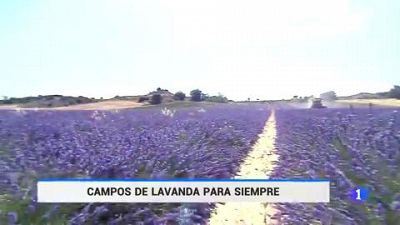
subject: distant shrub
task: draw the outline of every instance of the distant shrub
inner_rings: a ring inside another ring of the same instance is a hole
[[[138,100],[139,103],[141,103],[149,100],[149,98],[145,96],[140,96]]]
[[[156,92],[161,92],[165,91],[168,92],[168,89],[163,89],[159,87],[156,89]]]
[[[396,85],[389,91],[389,93],[388,94],[390,98],[393,98],[400,99],[400,86]]]
[[[209,102],[225,103],[228,102],[228,98],[221,94],[220,94],[216,96],[211,96],[206,98],[205,100]]]
[[[95,99],[92,99],[81,96],[79,96],[79,97],[75,99],[75,100],[77,104],[81,104],[95,102]]]
[[[178,92],[176,92],[173,97],[174,100],[178,100],[181,101],[185,100],[186,95],[184,95],[186,94],[180,91]]]
[[[192,102],[193,101],[202,101],[203,99],[203,94],[201,90],[198,89],[194,89],[196,90],[192,90],[190,93]]]
[[[60,101],[65,105],[70,105],[79,104],[83,103],[82,100],[70,98],[67,98]]]
[[[153,94],[150,100],[150,104],[156,105],[157,104],[161,104],[162,100],[162,96],[159,94]]]

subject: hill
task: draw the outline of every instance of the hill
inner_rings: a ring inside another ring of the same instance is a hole
[[[374,93],[362,92],[354,95],[346,96],[344,96],[338,97],[338,100],[343,100],[360,99],[380,99],[387,98],[387,93]]]
[[[81,96],[77,97],[70,96],[56,95],[46,95],[44,96],[40,95],[35,97],[31,96],[29,97],[15,98],[11,98],[0,100],[0,105],[17,105],[22,108],[43,108],[60,107],[81,104],[93,103],[99,101],[99,100],[93,98],[89,98]]]

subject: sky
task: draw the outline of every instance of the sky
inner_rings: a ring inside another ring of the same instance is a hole
[[[188,93],[196,87],[209,94],[221,93],[234,100],[255,99],[280,99],[298,96],[318,95],[323,92],[333,90],[339,95],[348,95],[360,92],[376,92],[389,90],[393,85],[400,83],[400,1],[396,0],[213,0],[192,1],[188,0],[137,1],[132,0],[0,0],[0,96],[19,97],[52,94],[109,98],[114,96],[145,94],[159,87]]]

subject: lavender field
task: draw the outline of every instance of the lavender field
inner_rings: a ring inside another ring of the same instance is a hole
[[[116,204],[110,205],[90,204],[86,205],[78,204],[60,205],[36,204],[35,199],[35,181],[40,178],[59,177],[124,178],[228,178],[235,175],[238,167],[256,140],[270,112],[265,106],[228,106],[182,108],[177,110],[157,109],[130,110],[109,112],[89,111],[68,112],[40,111],[0,111],[0,211],[0,224],[131,224],[140,221],[150,224],[175,224],[178,214],[179,204]],[[188,206],[197,210],[192,222],[204,224],[209,216],[210,206],[193,204]]]
[[[236,176],[239,167],[257,139],[272,111],[268,106],[259,104],[246,104],[240,105],[227,104],[211,106],[168,109],[155,108],[114,111],[0,111],[0,224],[134,224],[139,221],[149,224],[176,224],[182,204],[37,204],[35,200],[35,182],[40,178],[63,177],[116,178],[227,178]],[[275,216],[281,224],[391,224],[400,224],[400,113],[394,109],[323,109],[319,110],[305,109],[279,109],[275,111],[277,127],[276,153],[280,156],[271,178],[331,179],[331,202],[327,204],[281,204],[274,206],[279,210]],[[207,224],[213,204],[187,204],[183,206],[196,210],[191,219],[193,224]],[[357,185],[366,186],[371,190],[371,196],[366,204],[356,204],[349,199],[348,192]]]

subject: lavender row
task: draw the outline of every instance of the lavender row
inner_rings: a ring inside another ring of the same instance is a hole
[[[400,220],[400,113],[394,109],[326,109],[322,110],[300,109],[296,110],[280,110],[276,113],[277,117],[277,147],[280,159],[277,167],[272,177],[281,178],[309,178],[313,179],[326,178],[331,179],[331,202],[327,204],[282,204],[278,206],[282,214],[276,216],[281,218],[283,224],[350,224],[397,224]],[[358,186],[367,187],[370,191],[371,195],[367,202],[363,204],[353,203],[349,197],[349,191]]]

